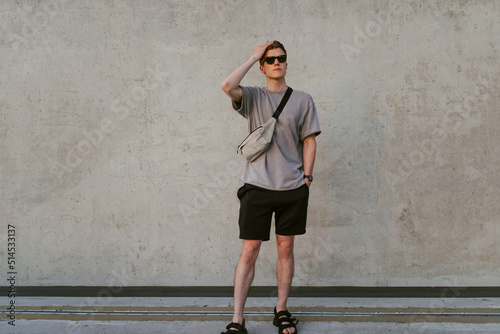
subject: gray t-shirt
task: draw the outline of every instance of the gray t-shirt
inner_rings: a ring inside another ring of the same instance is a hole
[[[303,140],[310,135],[320,135],[320,130],[318,116],[312,97],[305,92],[294,90],[278,119],[275,130],[272,143],[267,151],[253,162],[247,162],[241,180],[246,183],[270,190],[289,190],[298,188],[304,184],[303,174]],[[233,107],[241,115],[249,120],[249,131],[252,131],[269,120],[281,101],[286,91],[278,92],[273,92],[261,87],[246,87],[242,86],[243,96],[241,104],[233,101]]]

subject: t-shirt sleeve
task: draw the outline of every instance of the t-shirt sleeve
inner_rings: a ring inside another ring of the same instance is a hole
[[[318,136],[321,132],[319,124],[319,121],[315,105],[312,97],[309,97],[307,104],[307,110],[300,129],[300,140],[302,141],[309,136],[312,135]]]
[[[242,90],[243,93],[242,100],[240,103],[233,101],[232,102],[233,109],[237,111],[240,115],[246,118],[248,118],[252,109],[253,109],[254,102],[253,93],[253,87],[240,86]]]

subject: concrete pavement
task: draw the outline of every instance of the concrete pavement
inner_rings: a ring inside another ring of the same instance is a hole
[[[0,333],[45,333],[91,334],[98,333],[112,334],[134,333],[220,333],[231,318],[232,298],[68,298],[20,297],[16,299],[15,327],[8,324],[7,298],[0,298],[3,313],[0,324]],[[453,298],[447,299],[431,298],[294,298],[289,301],[290,310],[300,321],[298,328],[301,334],[314,333],[491,333],[500,333],[500,298]],[[247,327],[252,334],[276,333],[277,329],[271,323],[274,298],[249,298],[246,311]]]

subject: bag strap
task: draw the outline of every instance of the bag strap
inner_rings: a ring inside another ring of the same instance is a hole
[[[290,96],[293,90],[291,87],[288,87],[288,88],[278,107],[275,112],[272,116],[273,117],[277,120],[280,115]]]

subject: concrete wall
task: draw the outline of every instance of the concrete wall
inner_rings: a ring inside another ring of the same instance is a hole
[[[241,243],[237,238],[238,201],[235,195],[244,163],[234,150],[247,131],[246,121],[232,111],[230,102],[219,87],[223,79],[252,53],[254,46],[274,38],[284,43],[289,54],[288,85],[311,93],[316,103],[323,132],[318,139],[318,154],[311,193],[308,233],[296,240],[296,285],[365,285],[369,286],[430,285],[499,285],[500,147],[499,81],[500,3],[495,1],[232,1],[76,1],[56,0],[52,1],[3,1],[0,5],[0,111],[2,246],[7,242],[7,224],[15,225],[17,285],[231,285]],[[255,285],[275,285],[275,242],[265,243],[258,264]],[[243,81],[244,85],[265,85],[264,78],[255,66]],[[1,277],[7,274],[7,248],[0,248]]]

